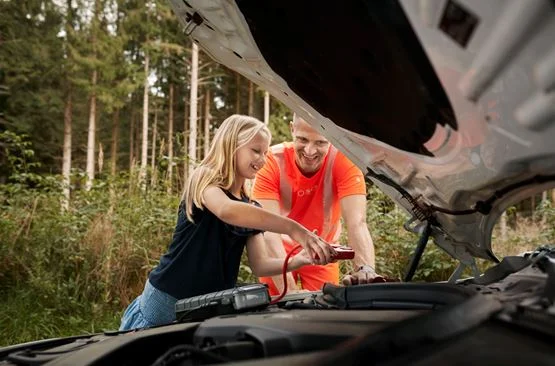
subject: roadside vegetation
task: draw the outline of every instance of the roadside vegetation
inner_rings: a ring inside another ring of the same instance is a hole
[[[75,190],[69,210],[61,211],[62,191],[58,176],[34,174],[33,150],[21,137],[3,134],[3,142],[10,145],[8,159],[11,169],[10,182],[0,185],[0,311],[1,346],[38,339],[117,329],[122,310],[141,291],[146,277],[170,242],[179,201],[179,193],[168,194],[162,179],[144,191],[138,188],[136,177],[128,173],[97,181],[90,191]],[[402,226],[408,217],[375,187],[369,187],[368,222],[377,251],[377,267],[379,272],[393,278],[400,278],[404,273],[417,240],[416,235],[406,232]],[[518,253],[551,241],[554,235],[555,212],[547,200],[535,211],[535,218],[525,217],[514,208],[508,211],[508,228],[506,240],[501,240],[499,229],[494,232],[494,248],[499,256]],[[436,246],[430,242],[414,279],[420,281],[439,281],[447,279],[457,264]],[[242,264],[239,280],[244,283],[255,281],[246,264]],[[85,178],[82,172],[75,171],[72,175],[72,185],[79,185]],[[350,270],[348,261],[342,265],[343,272]]]

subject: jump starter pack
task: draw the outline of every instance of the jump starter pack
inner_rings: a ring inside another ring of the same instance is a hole
[[[270,304],[271,299],[266,285],[262,284],[251,284],[221,291],[178,300],[175,306],[176,319],[179,321],[196,321],[215,316],[240,313],[246,311],[260,309],[264,308]]]

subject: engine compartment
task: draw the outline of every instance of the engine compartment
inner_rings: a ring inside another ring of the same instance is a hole
[[[363,311],[341,310],[287,310],[273,306],[265,310],[244,314],[220,316],[202,322],[175,324],[126,333],[105,333],[77,340],[55,347],[48,347],[48,351],[40,350],[25,350],[13,352],[7,357],[8,361],[7,365],[34,364],[63,365],[156,365],[158,359],[163,359],[166,353],[190,352],[189,358],[190,364],[207,364],[234,361],[242,361],[319,352],[330,350],[344,342],[364,334],[381,330],[394,323],[421,314],[422,310],[371,310]]]
[[[357,364],[407,364],[438,365],[448,359],[456,364],[483,363],[517,364],[525,357],[539,365],[554,363],[555,353],[551,345],[555,337],[555,307],[547,294],[555,279],[551,274],[553,259],[548,266],[533,265],[507,275],[503,268],[514,268],[514,262],[504,262],[480,279],[470,279],[457,284],[393,283],[373,284],[348,287],[325,286],[320,294],[310,293],[257,311],[213,317],[200,322],[178,323],[134,331],[117,332],[42,341],[4,348],[0,352],[0,365],[202,365],[209,364],[262,365]],[[501,280],[489,281],[502,276]]]

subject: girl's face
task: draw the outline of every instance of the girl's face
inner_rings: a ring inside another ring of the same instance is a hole
[[[236,151],[236,177],[240,179],[254,179],[257,172],[262,168],[266,161],[266,157],[269,149],[269,139],[267,135],[260,132],[252,138],[249,142]]]

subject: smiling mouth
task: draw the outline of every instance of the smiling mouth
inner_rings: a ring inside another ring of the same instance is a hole
[[[317,160],[317,156],[311,157],[305,156],[307,155],[302,155],[303,159],[311,163],[315,162]]]

